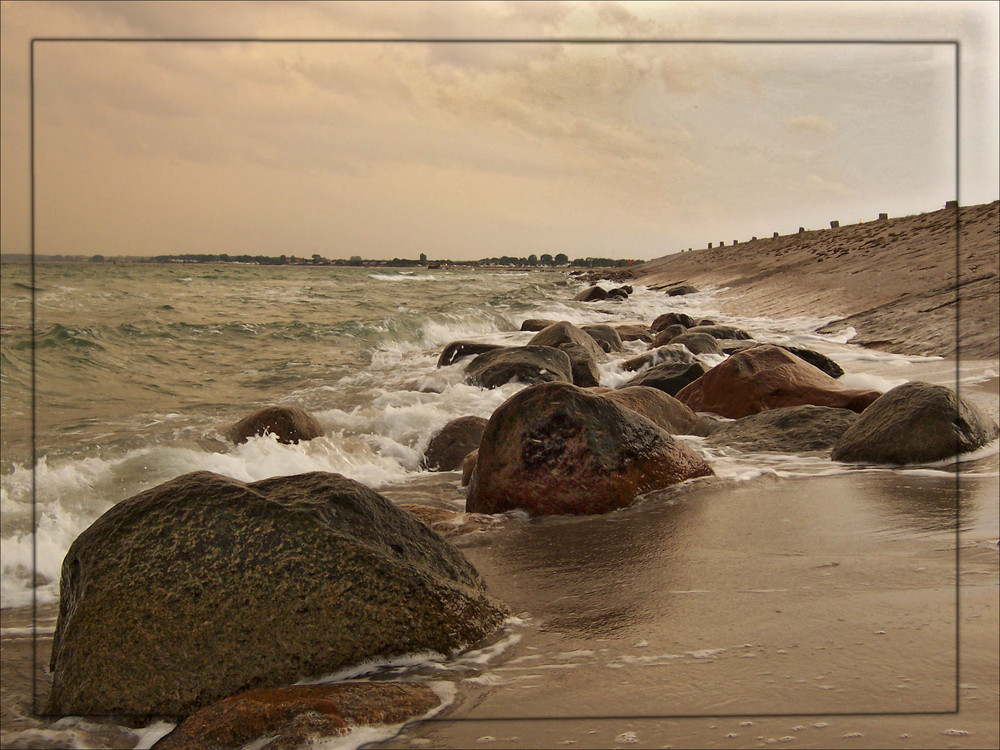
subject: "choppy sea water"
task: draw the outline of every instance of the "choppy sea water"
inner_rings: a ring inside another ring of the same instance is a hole
[[[523,345],[534,334],[518,330],[526,318],[568,320],[577,324],[651,320],[670,309],[744,328],[760,340],[812,348],[830,356],[845,369],[844,384],[885,390],[912,379],[957,386],[996,419],[1000,410],[995,393],[978,386],[997,378],[997,361],[966,361],[958,371],[953,360],[893,355],[852,346],[850,328],[829,336],[814,333],[828,318],[768,319],[723,315],[714,307],[715,290],[674,298],[640,287],[624,302],[580,303],[571,300],[587,284],[557,272],[178,265],[38,264],[35,278],[35,466],[31,466],[31,279],[26,265],[6,264],[2,276],[3,451],[0,481],[2,512],[2,604],[5,609],[56,603],[61,558],[76,535],[116,502],[189,471],[210,470],[244,481],[317,470],[341,473],[392,497],[462,510],[465,496],[455,473],[435,475],[420,470],[420,457],[435,432],[456,416],[487,416],[522,386],[513,383],[489,392],[463,383],[464,361],[443,369],[435,366],[442,347],[459,338]],[[996,505],[986,499],[997,478],[997,447],[935,465],[889,469],[860,469],[817,457],[710,450],[694,437],[685,440],[705,455],[723,482],[750,489],[774,481],[866,484],[870,476],[878,487],[899,485],[901,492],[876,506],[885,509],[923,492],[936,498],[921,515],[924,532],[947,532],[955,523],[947,501],[957,471],[973,489],[962,515],[962,530],[980,540],[997,536]],[[608,637],[609,632],[577,632],[570,650],[540,637],[531,597],[495,645],[460,657],[421,656],[375,670],[381,675],[485,685],[516,682],[530,674],[565,672],[598,660],[606,671],[735,655],[742,644],[673,650],[664,654],[612,652],[588,639]],[[324,437],[297,445],[283,445],[266,436],[232,447],[222,433],[254,409],[277,402],[298,405],[313,413],[325,429]],[[546,533],[558,538],[563,528],[604,540],[658,512],[655,498],[609,518],[550,522]],[[572,623],[574,611],[594,606],[586,597],[609,595],[594,583],[577,592],[564,580],[565,609],[551,608],[545,617]],[[646,346],[632,341],[628,353],[601,365],[601,385],[616,386],[631,377],[620,363]],[[490,560],[489,544],[465,540],[472,561],[501,571],[510,561]],[[511,518],[507,551],[532,546],[521,519]],[[661,501],[666,505],[696,504],[696,483]],[[871,521],[869,507],[853,508],[861,526],[893,531],[893,523]],[[698,600],[701,588],[676,584],[670,596]],[[517,565],[538,572],[549,564],[542,558]],[[626,605],[630,597],[618,590],[608,606]],[[40,585],[30,589],[33,549]],[[522,650],[502,664],[502,654],[520,642]],[[31,516],[33,480],[36,502],[34,536]],[[583,697],[575,712],[591,710]],[[702,356],[708,366],[721,359]]]

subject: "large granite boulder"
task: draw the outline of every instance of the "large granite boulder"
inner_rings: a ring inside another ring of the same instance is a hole
[[[671,325],[680,325],[685,329],[694,327],[696,324],[693,318],[685,313],[673,312],[668,312],[660,315],[653,321],[650,327],[654,333],[658,332]]]
[[[487,422],[486,418],[475,416],[464,416],[451,421],[432,437],[421,462],[423,467],[431,471],[452,471],[460,468],[466,455],[477,448],[483,431]]]
[[[933,462],[978,449],[998,437],[998,425],[978,407],[946,387],[922,382],[910,382],[891,389],[870,405],[842,436],[833,449],[832,458],[837,461],[888,464],[905,464]]]
[[[715,354],[720,355],[723,353],[718,341],[715,337],[705,333],[700,333],[689,331],[675,337],[669,342],[672,345],[682,345],[695,354]]]
[[[351,733],[353,726],[398,724],[425,714],[440,705],[440,697],[423,682],[353,682],[347,683],[300,685],[254,689],[227,698],[197,711],[153,745],[154,750],[240,750],[248,745],[268,750],[296,750]]]
[[[619,353],[625,351],[622,340],[618,332],[612,326],[604,324],[583,325],[581,329],[593,338],[605,353]]]
[[[508,347],[492,350],[476,356],[466,367],[465,378],[469,384],[489,389],[493,389],[513,380],[528,384],[555,381],[573,382],[573,376],[570,356],[566,353],[550,346],[526,346],[524,347]]]
[[[257,411],[241,420],[229,429],[228,435],[235,444],[244,443],[252,437],[267,434],[274,434],[279,442],[288,444],[311,440],[322,435],[323,431],[318,421],[311,415],[299,407],[291,406],[271,406]]]
[[[600,371],[595,357],[591,348],[576,344],[563,343],[559,346],[559,350],[564,352],[570,357],[572,376],[572,383],[580,387],[589,387],[599,385]]]
[[[595,339],[595,338],[582,329],[566,321],[561,321],[538,332],[529,340],[528,346],[560,348],[564,345],[569,344],[581,346],[586,350],[598,361],[605,359],[605,352]]]
[[[595,285],[581,292],[574,297],[574,301],[590,302],[595,301],[602,301],[608,299],[608,292],[601,287]]]
[[[485,430],[469,486],[466,509],[471,512],[498,513],[521,508],[531,515],[603,513],[630,504],[638,494],[713,473],[704,460],[647,418],[604,397],[567,384],[549,383],[529,387],[512,396],[493,413]]]
[[[52,687],[45,714],[181,715],[247,689],[291,684],[306,676],[327,674],[367,660],[429,650],[447,653],[482,639],[501,625],[508,611],[488,595],[482,578],[460,553],[414,517],[363,485],[336,474],[318,472],[245,483],[205,471],[185,475],[116,504],[73,542],[62,565],[59,613],[51,654]]]
[[[705,411],[736,419],[771,409],[809,404],[862,411],[881,395],[879,391],[845,388],[836,380],[793,354],[777,346],[764,344],[730,355],[727,359],[675,394],[677,398],[696,412]]]
[[[668,361],[645,370],[618,387],[645,386],[656,388],[672,396],[676,396],[684,388],[696,381],[710,370],[703,363],[695,361],[690,363],[682,361],[670,362]],[[709,409],[699,409],[705,411]]]
[[[604,388],[590,389],[594,392],[640,414],[671,434],[688,434],[697,421],[697,415],[686,406],[673,397],[658,389],[645,386],[633,386],[618,389]]]
[[[455,341],[448,344],[444,349],[437,362],[437,367],[449,366],[464,357],[473,356],[499,349],[505,348],[504,345],[470,341]]]
[[[856,412],[847,409],[808,405],[773,409],[725,423],[712,432],[706,443],[710,445],[732,446],[746,452],[768,452],[797,453],[829,451],[844,432],[859,417]]]
[[[680,345],[668,344],[653,349],[624,361],[621,366],[625,371],[634,372],[648,366],[653,366],[664,363],[679,363],[690,364],[695,361],[694,355],[687,347]]]

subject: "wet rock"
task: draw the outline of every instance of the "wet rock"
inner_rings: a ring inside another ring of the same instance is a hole
[[[626,287],[616,287],[618,288],[613,288],[607,292],[607,300],[620,300],[627,299],[630,293]]]
[[[598,324],[581,326],[581,329],[593,338],[605,353],[609,353],[613,352],[618,353],[625,351],[620,335],[611,325]]]
[[[829,451],[848,427],[858,418],[858,414],[848,409],[804,405],[773,409],[726,423],[711,434],[707,441],[708,445],[722,445],[734,447],[744,451],[757,451],[795,453]]]
[[[650,349],[664,346],[671,343],[676,337],[686,333],[688,329],[680,324],[671,324],[659,330],[655,335],[649,347]]]
[[[693,329],[674,338],[670,342],[671,345],[682,345],[695,354],[723,354],[722,349],[717,339],[709,334],[693,332]]]
[[[669,296],[680,296],[699,292],[699,290],[695,287],[691,285],[685,285],[680,285],[663,290]]]
[[[471,479],[471,476],[478,459],[478,447],[476,450],[471,452],[463,459],[461,484],[463,487],[468,485]]]
[[[527,319],[522,322],[520,330],[524,332],[534,332],[542,330],[545,328],[558,322],[559,321],[544,319]]]
[[[651,342],[653,337],[648,326],[636,324],[624,324],[614,326],[622,342],[639,340],[646,342]]]
[[[458,469],[467,454],[478,447],[480,438],[487,422],[486,418],[474,416],[464,416],[451,421],[442,428],[431,440],[424,454],[422,466],[431,471],[450,471]]]
[[[832,458],[837,461],[888,464],[904,464],[932,462],[975,450],[998,438],[998,425],[979,408],[946,387],[922,382],[910,382],[891,389],[870,405],[841,437],[832,452]]]
[[[573,299],[576,301],[588,302],[597,301],[602,301],[608,299],[608,292],[599,286],[593,286],[576,295]]]
[[[573,384],[583,388],[599,385],[600,371],[592,350],[577,344],[564,343],[559,346],[559,350],[564,352],[570,357]]]
[[[399,724],[426,713],[440,705],[440,698],[424,683],[372,682],[355,682],[334,684],[298,685],[250,690],[227,698],[197,711],[152,746],[156,750],[238,750],[252,743],[254,747],[270,750],[296,750],[321,740],[349,734],[353,725]]]
[[[498,349],[506,348],[501,345],[496,344],[468,341],[456,341],[448,344],[442,352],[437,363],[437,367],[449,366],[464,357],[477,355]]]
[[[651,349],[642,354],[622,362],[622,368],[627,371],[633,372],[648,366],[653,366],[663,363],[679,363],[690,364],[694,362],[694,356],[688,348],[682,345],[669,344]]]
[[[668,326],[673,325],[680,325],[687,329],[695,326],[695,322],[692,317],[684,313],[672,312],[668,312],[657,317],[650,326],[654,333],[662,330]]]
[[[561,321],[538,332],[529,340],[528,345],[538,347],[545,346],[559,348],[565,344],[571,344],[581,346],[587,351],[598,361],[605,359],[605,353],[594,337],[575,325],[566,321]]]
[[[782,345],[783,348],[824,372],[834,378],[840,378],[845,372],[837,363],[827,356],[819,352],[805,348],[786,346]]]
[[[881,394],[874,390],[844,388],[838,381],[778,346],[763,344],[732,355],[698,379],[674,395],[695,411],[709,411],[734,420],[771,409],[809,404],[862,411]]]
[[[446,653],[477,641],[499,628],[507,610],[489,596],[482,578],[457,550],[381,495],[341,475],[318,472],[245,483],[204,471],[185,475],[116,504],[76,539],[63,561],[58,619],[51,656],[52,690],[44,712],[54,714],[182,715],[249,688],[290,684],[306,676],[327,674],[368,659],[429,650]]]
[[[529,384],[533,383],[557,381],[572,382],[573,376],[570,357],[564,352],[549,346],[526,346],[495,349],[479,355],[468,364],[465,371],[465,379],[468,384],[490,389],[495,388],[513,380]]]
[[[228,431],[228,435],[235,444],[244,443],[251,437],[269,433],[275,435],[279,442],[289,444],[313,439],[323,434],[323,429],[314,417],[299,407],[289,406],[271,406],[257,411],[241,420]]]
[[[724,354],[729,355],[739,351],[743,351],[758,345],[762,343],[752,339],[748,340],[744,339],[722,339],[717,341]]]
[[[592,389],[592,391],[640,414],[671,434],[690,434],[690,430],[697,420],[695,413],[675,398],[658,389],[645,386],[633,386],[619,389],[602,388]]]
[[[734,421],[712,413],[706,412],[697,412],[695,421],[686,434],[702,437],[709,437],[726,425],[730,424]]]
[[[529,387],[511,397],[494,412],[484,433],[477,463],[470,482],[466,510],[493,514],[521,508],[531,515],[603,513],[630,504],[638,494],[713,473],[702,459],[648,419],[606,398],[560,382]]]
[[[712,336],[717,339],[751,340],[753,336],[744,330],[735,327],[722,325],[717,325],[703,326],[699,325],[688,329],[688,333],[704,333]]]
[[[718,324],[713,319],[703,318],[698,321],[696,325],[699,326],[710,326]]]
[[[645,386],[654,387],[672,396],[676,396],[678,392],[704,375],[710,369],[701,363],[696,361],[689,364],[682,362],[667,362],[650,368],[618,387]]]

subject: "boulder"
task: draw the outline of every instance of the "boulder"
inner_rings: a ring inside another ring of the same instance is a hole
[[[535,334],[528,342],[528,346],[545,346],[559,348],[564,344],[572,344],[581,346],[586,350],[598,361],[605,359],[604,351],[594,338],[582,329],[566,321],[563,321],[552,325]]]
[[[182,476],[116,504],[80,535],[69,549],[62,565],[59,612],[51,654],[52,687],[45,714],[186,715],[201,707],[248,689],[291,684],[306,676],[327,674],[369,660],[428,650],[447,654],[492,634],[503,623],[508,611],[488,595],[483,580],[463,556],[425,525],[367,487],[336,474],[318,472],[245,483],[202,470]]]
[[[672,396],[676,396],[681,390],[704,375],[710,369],[701,363],[696,361],[689,364],[684,362],[667,362],[651,367],[618,387],[645,386],[654,387]]]
[[[840,378],[845,372],[837,363],[827,356],[819,352],[805,348],[788,346],[782,345],[783,348],[824,372],[834,378]]]
[[[600,371],[592,350],[577,344],[564,343],[559,346],[559,350],[567,354],[571,360],[572,384],[585,388],[599,385]]]
[[[615,326],[615,330],[619,334],[621,342],[638,340],[646,342],[651,342],[653,337],[648,326],[636,324],[623,324]]]
[[[678,336],[686,333],[688,329],[680,324],[672,324],[661,329],[654,335],[653,340],[649,346],[650,349],[660,347],[669,344]]]
[[[833,449],[832,458],[837,461],[888,464],[905,464],[933,462],[978,449],[998,437],[998,425],[978,407],[946,387],[922,382],[910,382],[891,389],[871,404],[842,436]]]
[[[466,366],[465,377],[467,383],[492,390],[514,379],[527,384],[559,380],[571,383],[573,376],[569,354],[548,346],[526,346],[501,348],[480,354]]]
[[[523,332],[534,332],[542,330],[545,328],[558,322],[558,321],[546,319],[527,319],[522,322],[520,329]]]
[[[456,341],[448,344],[443,351],[438,360],[437,367],[449,366],[464,357],[472,356],[499,349],[505,348],[503,345],[468,341]]]
[[[613,288],[607,292],[607,300],[619,300],[628,299],[629,293],[625,287],[616,287],[618,288]]]
[[[695,287],[691,285],[686,285],[682,284],[663,290],[669,296],[680,296],[699,292],[699,290]]]
[[[762,344],[732,355],[674,395],[694,411],[709,411],[734,420],[771,409],[808,404],[850,409],[859,413],[881,395],[879,391],[844,388],[838,381],[796,356],[777,346]]]
[[[466,508],[469,512],[499,513],[520,508],[531,515],[604,513],[630,504],[637,495],[692,478],[711,475],[712,471],[704,460],[651,421],[607,398],[567,384],[549,383],[529,387],[512,396],[494,412],[485,430],[469,486]]]
[[[724,354],[730,355],[736,352],[745,350],[759,345],[761,342],[751,339],[717,339],[718,342]]]
[[[427,684],[414,682],[354,682],[348,683],[301,685],[254,689],[227,698],[197,711],[153,745],[154,750],[239,750],[248,745],[275,750],[296,750],[330,738],[349,734],[353,725],[399,724],[426,713],[440,705],[440,699]]]
[[[451,421],[444,426],[430,441],[422,459],[422,466],[431,471],[452,471],[460,468],[465,457],[468,453],[478,448],[480,438],[487,422],[486,418],[475,416],[464,416]]]
[[[463,459],[461,486],[466,487],[471,480],[472,473],[478,460],[478,448],[470,453]]]
[[[696,326],[707,326],[716,325],[716,321],[712,319],[704,318],[697,321]]]
[[[648,366],[653,366],[663,363],[680,363],[689,364],[694,362],[694,355],[686,346],[669,344],[654,348],[642,354],[624,361],[621,367],[627,371],[633,372]]]
[[[724,426],[734,421],[712,413],[706,412],[696,412],[696,422],[691,426],[686,434],[701,437],[709,437]]]
[[[660,315],[653,321],[650,327],[654,333],[660,331],[669,326],[674,325],[679,325],[686,329],[695,326],[695,322],[692,317],[683,313],[673,312],[669,312]]]
[[[848,409],[808,405],[803,405],[769,410],[726,423],[713,432],[706,442],[710,445],[721,445],[734,447],[746,452],[771,452],[794,453],[829,451],[848,427],[858,418],[858,414]]]
[[[716,354],[721,355],[723,352],[717,339],[710,335],[705,333],[701,333],[689,331],[673,338],[670,342],[671,345],[682,345],[695,354]]]
[[[717,339],[750,340],[754,338],[745,330],[730,326],[720,325],[698,325],[688,329],[688,333],[704,333],[712,336]]]
[[[609,325],[601,324],[595,324],[593,325],[585,325],[580,328],[593,338],[605,353],[609,353],[613,352],[618,353],[625,351],[621,338],[617,331]]]
[[[588,302],[597,301],[602,301],[608,299],[608,292],[599,286],[593,286],[576,295],[573,299],[576,301]]]
[[[658,389],[646,386],[633,386],[618,389],[602,388],[590,389],[594,392],[640,414],[671,434],[688,434],[697,419],[696,415],[686,406],[673,397]]]
[[[323,434],[323,429],[314,417],[299,407],[291,406],[271,406],[260,410],[244,418],[229,429],[228,435],[235,444],[244,443],[251,437],[270,433],[275,435],[279,442],[289,444],[313,439]]]

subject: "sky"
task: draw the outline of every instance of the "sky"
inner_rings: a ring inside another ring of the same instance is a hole
[[[40,2],[0,2],[0,252],[30,252],[33,183],[36,254],[133,255],[212,253],[381,258],[471,259],[565,253],[570,257],[655,258],[692,247],[869,220],[936,210],[955,197],[968,206],[1000,198],[1000,25],[999,2],[256,2]]]

